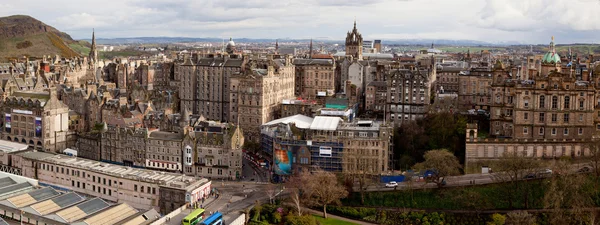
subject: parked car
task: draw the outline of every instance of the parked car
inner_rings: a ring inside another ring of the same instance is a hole
[[[578,173],[587,173],[591,172],[591,171],[590,167],[586,166],[581,168],[578,170]]]
[[[387,183],[384,185],[387,187],[393,188],[391,187],[397,187],[398,185],[396,181],[391,181]]]
[[[531,173],[526,175],[522,178],[525,179],[535,179],[536,177],[537,176],[533,173]]]
[[[553,173],[554,172],[550,169],[545,169],[543,170],[538,172],[538,175],[541,177],[551,176]]]

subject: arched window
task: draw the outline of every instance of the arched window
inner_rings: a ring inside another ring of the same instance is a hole
[[[552,109],[557,109],[558,107],[558,97],[556,96],[552,96],[552,104],[551,102],[552,106],[551,105]]]

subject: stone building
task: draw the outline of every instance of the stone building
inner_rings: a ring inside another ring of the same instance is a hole
[[[261,127],[262,139],[262,149],[272,163],[275,177],[288,176],[294,173],[316,169],[321,169],[332,172],[351,173],[383,174],[392,168],[391,160],[393,156],[389,145],[392,133],[391,128],[378,121],[358,121],[350,123],[344,122],[342,118],[334,116],[318,116],[314,118],[301,115],[290,116],[269,122]]]
[[[231,76],[241,72],[244,60],[236,55],[215,55],[211,54],[204,58],[199,58],[196,54],[191,56],[182,64],[175,64],[175,79],[179,84],[179,89],[180,109],[185,108],[193,114],[202,115],[209,120],[222,121],[228,121],[231,116],[229,113],[229,104],[230,98],[229,89]]]
[[[182,146],[183,158],[183,170],[184,174],[217,179],[239,179],[242,175],[242,147],[244,142],[244,138],[241,129],[231,124],[221,123],[210,121],[205,121],[202,117],[193,124],[193,133],[191,133],[184,138]]]
[[[430,103],[430,97],[432,84],[435,80],[435,70],[429,69],[398,69],[390,71],[387,82],[387,99],[386,120],[395,125],[400,125],[404,122],[424,118],[428,112]]]
[[[362,60],[363,46],[363,40],[362,36],[358,31],[356,27],[356,21],[354,21],[354,26],[352,31],[348,31],[345,43],[345,45],[346,53],[345,51],[346,56],[351,56],[355,59]]]
[[[162,131],[150,131],[148,137],[146,145],[147,145],[145,155],[145,167],[155,169],[165,170],[174,172],[183,170],[182,159],[182,149],[181,145],[184,135],[183,133],[174,133]]]
[[[387,98],[387,82],[383,81],[373,81],[367,85],[365,97],[365,110],[372,113],[379,114],[383,115],[386,106]]]
[[[232,76],[230,84],[230,121],[239,124],[244,132],[245,140],[257,142],[260,140],[260,125],[280,117],[279,113],[281,104],[284,99],[294,98],[294,75],[295,69],[290,55],[282,59],[274,59],[272,55],[262,56],[252,55],[242,72]]]
[[[437,77],[435,85],[435,91],[442,93],[458,93],[459,89],[459,74],[466,69],[458,67],[442,67],[438,66],[436,69],[436,73]]]
[[[472,68],[472,69],[463,73],[459,74],[458,79],[459,86],[458,91],[459,96],[458,101],[459,109],[465,111],[471,109],[478,109],[489,110],[490,104],[491,95],[491,91],[490,87],[492,83],[492,70],[487,68]]]
[[[577,76],[571,72],[563,71],[560,56],[555,52],[553,40],[548,53],[543,58],[540,72],[530,72],[534,75],[528,79],[513,79],[501,63],[497,62],[493,72],[492,94],[490,135],[509,137],[517,139],[590,139],[596,132],[595,122],[597,117],[596,108],[598,104],[596,100],[596,90],[590,76]]]
[[[160,173],[152,170],[136,168],[128,168],[118,165],[111,164],[75,157],[63,155],[56,155],[43,152],[22,152],[11,155],[12,165],[24,171],[23,176],[37,179],[41,182],[60,190],[68,190],[90,196],[99,197],[114,202],[124,202],[138,209],[155,209],[164,215],[186,204],[194,204],[209,196],[211,192],[211,181],[206,179],[187,176],[180,174],[164,172]]]
[[[319,106],[316,101],[312,100],[296,99],[287,99],[282,101],[281,112],[280,114],[282,118],[291,116],[299,114],[307,116],[312,117]]]
[[[335,63],[333,59],[294,59],[293,63],[295,67],[295,95],[304,99],[312,100],[321,99],[324,103],[324,98],[334,95],[336,90],[335,82]]]
[[[9,97],[5,98],[2,105],[3,117],[2,122],[3,128],[1,132],[2,139],[27,144],[33,148],[52,152],[65,149],[68,132],[68,107],[58,99],[55,89],[47,89],[47,92],[41,92],[15,91]]]

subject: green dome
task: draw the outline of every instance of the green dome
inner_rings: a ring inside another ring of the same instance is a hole
[[[545,54],[542,60],[542,63],[555,64],[559,64],[561,63],[560,56],[557,54],[559,53],[549,52]]]

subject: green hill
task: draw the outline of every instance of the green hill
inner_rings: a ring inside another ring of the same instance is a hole
[[[73,50],[79,46],[83,46],[82,43],[73,40],[69,35],[54,28],[32,17],[23,15],[13,15],[15,16],[0,17],[0,61],[4,61],[25,56],[37,57],[41,57],[45,55],[60,55],[64,57],[72,57],[81,55],[82,52],[78,52]],[[78,49],[85,49],[83,47]]]

